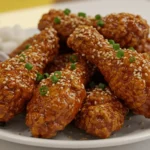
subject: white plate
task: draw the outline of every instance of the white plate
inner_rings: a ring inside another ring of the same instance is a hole
[[[19,115],[11,121],[4,127],[0,127],[0,139],[17,143],[36,146],[56,148],[92,148],[105,147],[121,145],[132,143],[144,140],[150,138],[150,120],[145,118],[141,116],[131,116],[131,118],[126,120],[123,128],[118,132],[117,132],[108,139],[98,139],[87,134],[71,125],[70,125],[63,131],[59,133],[55,138],[51,139],[43,139],[35,138],[31,137],[30,133],[28,129],[25,125],[25,120],[24,115]],[[20,24],[23,28],[30,27],[36,27],[38,20],[41,16],[41,14],[48,11],[50,7],[60,8],[64,9],[65,8],[71,8],[71,10],[75,12],[82,11],[86,12],[93,15],[93,14],[100,13],[103,15],[114,12],[128,12],[142,15],[150,24],[150,14],[149,10],[150,6],[150,0],[124,0],[126,1],[120,0],[99,0],[95,1],[82,2],[74,3],[65,3],[51,6],[47,6],[15,12],[3,14],[0,14],[0,26],[13,26],[16,24]],[[13,18],[13,23],[12,21],[10,18]]]

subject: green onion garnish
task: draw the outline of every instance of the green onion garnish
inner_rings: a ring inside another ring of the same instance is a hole
[[[51,76],[51,80],[53,83],[57,83],[59,80],[56,76],[52,75],[54,76]]]
[[[120,49],[120,44],[113,44],[113,49],[118,50]]]
[[[130,63],[131,63],[135,62],[136,58],[133,56],[132,55],[129,59]]]
[[[78,15],[80,17],[84,17],[85,18],[86,17],[86,13],[82,12],[79,12]]]
[[[54,23],[56,24],[60,24],[61,22],[60,18],[56,17],[54,19]]]
[[[133,51],[134,51],[136,50],[132,47],[127,48]]]
[[[48,87],[45,85],[44,85],[40,87],[39,92],[40,90],[40,95],[45,96],[46,95],[48,91]]]
[[[97,86],[103,90],[106,88],[106,85],[102,83],[101,83]]]
[[[44,76],[42,74],[38,73],[37,74],[36,81],[40,82],[43,78],[44,80]]]
[[[121,50],[118,50],[116,55],[118,58],[122,58],[124,55],[124,51],[120,49]]]
[[[48,73],[44,73],[44,78],[48,78],[50,75]]]
[[[97,25],[101,27],[105,26],[104,25],[104,24],[103,20],[99,20],[98,22],[97,20]]]
[[[101,20],[102,18],[100,14],[96,14],[98,15],[95,15],[95,19],[97,20]]]
[[[26,63],[25,66],[26,69],[31,70],[33,67],[33,65],[29,63]]]
[[[31,44],[27,44],[25,47],[26,50],[29,49],[30,45]]]
[[[70,68],[71,70],[75,70],[76,68],[76,64],[74,63],[72,63]]]
[[[72,63],[74,63],[78,61],[78,57],[76,55],[72,55],[69,57],[69,61]]]
[[[57,83],[61,77],[61,72],[59,71],[55,71],[53,76],[51,76],[51,79],[53,83]]]
[[[116,44],[115,43],[115,41],[110,39],[110,40],[107,41],[112,45]]]
[[[71,12],[71,10],[67,8],[64,10],[64,14],[69,15]]]

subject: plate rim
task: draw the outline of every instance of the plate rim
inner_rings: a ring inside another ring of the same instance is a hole
[[[136,133],[136,135],[129,136],[129,134],[123,137],[116,137],[112,139],[110,138],[106,139],[88,140],[81,140],[71,141],[70,139],[68,143],[68,140],[62,140],[48,139],[36,138],[32,137],[28,137],[21,135],[15,134],[15,136],[14,137],[14,133],[10,133],[7,131],[3,129],[0,129],[0,139],[3,140],[11,142],[25,145],[41,147],[54,148],[65,148],[69,149],[80,148],[82,149],[87,148],[94,148],[107,147],[123,145],[134,143],[148,139],[150,139],[150,129],[148,129],[144,131],[141,133]]]

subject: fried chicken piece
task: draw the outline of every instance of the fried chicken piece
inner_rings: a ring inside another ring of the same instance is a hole
[[[34,36],[26,40],[20,45],[9,54],[10,58],[14,57],[19,54],[23,52],[23,51],[28,49],[30,45],[32,45],[34,38]]]
[[[78,62],[73,63],[69,62],[65,68],[61,71],[57,71],[51,74],[49,78],[42,80],[37,88],[34,93],[32,99],[28,104],[27,109],[26,123],[27,125],[30,129],[33,136],[35,137],[50,138],[56,135],[58,131],[63,130],[66,126],[68,124],[73,120],[81,107],[83,101],[86,96],[86,91],[84,87],[84,83],[85,85],[89,79],[89,75],[91,74],[91,70],[90,70],[86,60],[85,60],[79,56],[78,57]],[[71,67],[74,63],[75,67]]]
[[[5,122],[9,121],[11,119],[17,114],[21,112],[25,108],[25,104],[31,99],[33,91],[36,85],[36,77],[38,72],[42,73],[47,63],[53,60],[54,56],[58,53],[58,38],[56,35],[56,31],[51,27],[44,30],[39,34],[33,37],[34,39],[33,43],[29,48],[28,50],[21,53],[21,55],[18,55],[13,58],[9,59],[4,62],[0,63],[0,75],[1,73],[0,80],[0,121]]]
[[[145,52],[143,53],[149,53],[150,55],[150,38],[148,38],[148,39],[141,42],[141,44],[136,47],[136,50],[141,53]]]
[[[110,14],[104,17],[103,20],[105,23],[103,27],[98,29],[97,27],[97,29],[105,38],[109,39],[113,39],[116,43],[120,43],[121,47],[124,48],[134,47],[135,48],[139,45],[142,40],[146,40],[148,38],[149,30],[149,26],[147,23],[147,21],[140,16],[127,13],[120,13],[116,14]]]
[[[109,88],[102,89],[102,88],[97,87],[92,90],[90,90],[85,100],[85,102],[83,106],[77,116],[75,120],[75,125],[79,128],[84,130],[88,133],[101,138],[107,138],[115,131],[116,131],[120,130],[124,123],[125,117],[128,111],[127,110],[119,101],[116,96],[113,95]]]
[[[146,117],[150,117],[150,65],[150,61],[144,57],[144,55],[137,52],[129,49],[124,50],[118,49],[120,50],[114,50],[112,45],[106,40],[105,40],[103,36],[99,34],[97,30],[92,27],[85,26],[81,26],[77,28],[76,28],[74,32],[70,36],[68,40],[68,44],[72,49],[81,54],[86,56],[87,60],[88,60],[96,65],[104,76],[106,81],[108,82],[109,86],[114,93],[118,98],[123,99],[127,106],[134,111],[134,113],[140,114],[145,116]]]
[[[91,17],[82,17],[82,16],[80,17],[74,14],[70,14],[66,15],[63,10],[58,10],[52,9],[46,14],[44,14],[39,22],[38,26],[39,30],[43,30],[45,27],[52,26],[55,28],[61,38],[61,39],[66,40],[69,36],[74,30],[74,29],[80,25],[92,25],[94,22]]]

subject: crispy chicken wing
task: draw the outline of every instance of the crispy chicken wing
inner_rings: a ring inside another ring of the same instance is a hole
[[[58,131],[63,130],[66,126],[68,124],[73,120],[75,116],[78,112],[81,107],[83,101],[86,96],[86,92],[84,86],[89,79],[89,75],[91,74],[91,70],[90,70],[86,60],[74,54],[71,61],[67,65],[62,71],[56,71],[50,75],[50,77],[41,81],[34,93],[32,99],[29,103],[27,107],[27,111],[26,122],[27,125],[30,129],[33,136],[36,137],[50,138],[56,135]],[[74,61],[78,59],[77,63]]]
[[[58,52],[58,38],[56,35],[56,31],[51,27],[44,30],[39,34],[35,36],[34,35],[34,40],[32,45],[30,46],[28,50],[23,52],[19,55],[4,62],[0,63],[0,75],[1,73],[0,80],[0,121],[5,122],[9,121],[12,118],[17,114],[21,112],[24,108],[26,103],[31,99],[33,91],[35,87],[36,83],[36,77],[38,72],[42,72],[48,62],[50,62]]]
[[[89,91],[84,104],[81,110],[78,114],[75,120],[75,125],[81,129],[85,130],[86,132],[99,137],[102,138],[108,138],[113,132],[118,130],[122,127],[124,123],[125,117],[128,111],[127,110],[112,93],[109,88],[103,88],[97,87],[92,90]]]
[[[149,30],[149,26],[146,20],[145,20],[140,16],[127,13],[120,13],[116,14],[111,14],[104,17],[103,19],[105,23],[103,27],[99,29],[97,28],[98,31],[106,38],[115,40],[115,42],[120,43],[121,47],[126,47],[124,48],[132,47],[136,48],[140,43],[141,41],[146,39],[148,38]]]
[[[90,17],[82,17],[82,16],[80,17],[74,14],[70,14],[66,15],[63,10],[58,10],[52,9],[46,14],[44,14],[39,22],[38,27],[41,30],[43,30],[45,27],[52,26],[56,29],[58,33],[61,38],[61,39],[65,39],[66,40],[70,34],[74,31],[74,29],[80,25],[92,25],[93,23],[93,22]]]
[[[68,45],[77,52],[81,54],[86,56],[86,58],[96,65],[104,76],[106,81],[108,82],[109,86],[114,93],[117,97],[124,100],[127,106],[135,112],[135,113],[143,115],[146,117],[150,117],[150,62],[148,59],[144,58],[144,55],[132,50],[127,49],[125,50],[120,49],[116,50],[112,48],[114,47],[98,33],[97,30],[92,27],[85,26],[81,26],[77,28],[76,28],[74,32],[70,36],[68,40]]]

